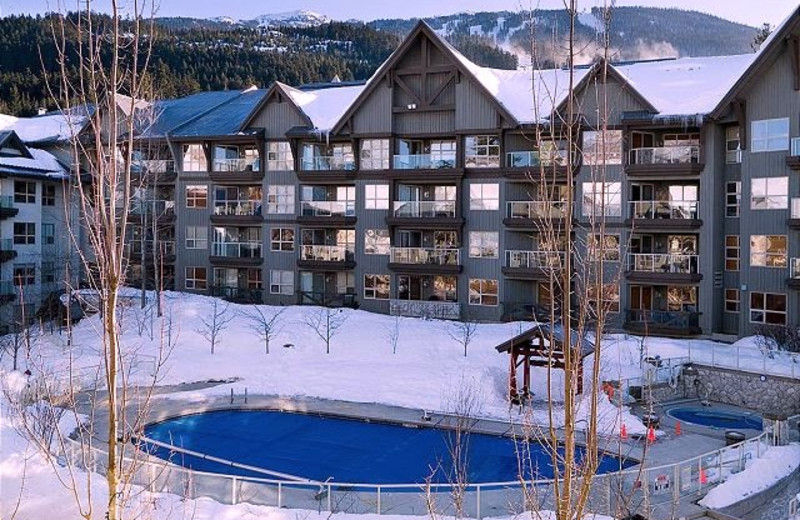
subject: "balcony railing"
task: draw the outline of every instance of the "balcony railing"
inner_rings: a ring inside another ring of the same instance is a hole
[[[392,247],[390,253],[390,263],[424,265],[448,265],[455,266],[460,265],[460,249],[454,248],[432,248],[410,247]]]
[[[533,219],[550,218],[555,219],[564,218],[566,215],[566,201],[513,201],[507,203],[507,218]]]
[[[259,171],[260,167],[259,158],[255,157],[249,158],[215,158],[213,162],[214,172],[231,172],[254,171]]]
[[[317,156],[310,159],[302,159],[302,171],[335,171],[339,170],[350,171],[355,170],[356,167],[354,158],[339,156]]]
[[[698,207],[699,201],[674,201],[634,201],[630,202],[631,214],[631,218],[636,219],[698,219]]]
[[[559,268],[564,262],[564,252],[548,251],[505,250],[506,267],[516,269],[532,269]]]
[[[254,216],[261,215],[262,201],[242,200],[229,201],[227,200],[216,200],[214,207],[214,215],[227,216]]]
[[[461,313],[461,305],[457,302],[433,301],[391,299],[390,302],[390,314],[394,315],[416,317],[422,317],[434,319],[460,319]]]
[[[233,302],[244,303],[263,303],[263,298],[264,290],[255,288],[232,287],[228,286],[219,285],[210,287],[210,292],[212,296],[220,297]]]
[[[790,219],[800,219],[800,198],[792,198],[791,202]]]
[[[524,168],[537,167],[541,165],[547,166],[551,166],[555,165],[560,166],[565,165],[567,161],[567,150],[559,150],[557,151],[548,151],[544,153],[537,151],[519,151],[507,153],[507,167],[514,168]]]
[[[353,253],[347,246],[329,245],[301,245],[301,260],[312,261],[341,262],[347,261],[353,257]]]
[[[154,201],[133,201],[131,205],[130,214],[138,216],[146,215],[159,217],[168,216],[173,216],[175,213],[175,201],[169,200],[158,200]]]
[[[355,201],[301,201],[301,215],[315,217],[351,217],[355,216]]]
[[[796,280],[800,280],[800,258],[791,258],[789,266],[790,266],[790,278]]]
[[[500,168],[500,155],[465,155],[465,167],[470,168]]]
[[[7,239],[1,239],[0,242],[0,252],[12,251],[14,250],[13,243],[13,239],[9,238]]]
[[[262,258],[262,244],[259,242],[214,242],[212,245],[212,256],[231,258]]]
[[[638,253],[634,254],[628,254],[628,260],[629,270],[637,272],[665,273],[694,274],[698,273],[698,255],[690,254],[670,254],[648,253]]]
[[[456,162],[455,155],[414,154],[415,155],[394,155],[394,168],[403,170],[414,169],[450,169],[455,168]]]
[[[129,253],[135,255],[141,255],[143,251],[152,257],[153,251],[153,245],[152,240],[148,240],[143,244],[141,240],[130,240],[127,245]],[[158,240],[156,245],[164,256],[171,256],[176,254],[176,242],[173,240]]]
[[[678,311],[652,310],[628,309],[626,312],[627,321],[633,323],[644,323],[685,330],[692,328],[699,328],[699,319],[700,313],[696,312]]]
[[[455,218],[456,214],[456,201],[394,201],[394,217],[400,217],[423,218],[435,218],[439,217],[450,218]]]
[[[700,147],[697,145],[685,145],[683,146],[677,146],[646,148],[639,148],[630,150],[630,164],[635,165],[687,164],[699,163],[699,155]]]
[[[136,171],[159,173],[175,172],[174,161],[165,159],[141,159],[132,161],[131,165],[133,170]]]
[[[796,137],[791,139],[790,154],[792,156],[800,156],[800,137]]]
[[[6,195],[8,196],[0,196],[0,209],[11,209],[15,207],[14,204],[13,198],[14,197]]]

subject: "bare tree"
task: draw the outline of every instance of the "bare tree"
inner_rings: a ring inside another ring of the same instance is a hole
[[[304,323],[315,332],[325,344],[326,348],[326,354],[330,354],[330,348],[332,340],[338,333],[348,316],[339,308],[322,307],[315,310],[311,310],[304,315]]]
[[[468,348],[477,334],[478,323],[467,316],[462,319],[464,320],[451,322],[448,326],[447,332],[450,338],[463,347],[464,355],[466,357],[468,353]]]
[[[195,330],[207,340],[210,345],[212,356],[215,352],[215,349],[221,334],[228,326],[235,316],[229,314],[229,303],[221,304],[221,300],[214,298],[210,315],[204,315],[200,317],[201,325]]]
[[[392,354],[396,354],[400,336],[401,327],[401,319],[402,319],[399,315],[395,315],[392,317],[392,321],[389,325],[385,326],[385,338],[392,350]]]
[[[286,307],[277,308],[273,310],[257,304],[253,304],[247,316],[250,321],[249,328],[264,342],[265,350],[265,354],[269,354],[271,340],[281,331],[281,316],[286,309]]]

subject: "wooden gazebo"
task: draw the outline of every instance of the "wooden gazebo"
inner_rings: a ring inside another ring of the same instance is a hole
[[[531,367],[548,367],[564,369],[564,353],[565,331],[562,324],[537,324],[530,329],[510,339],[496,347],[497,352],[509,354],[509,396],[512,402],[519,403],[530,394]],[[572,329],[570,339],[573,350],[573,354],[579,358],[577,380],[577,393],[581,394],[583,390],[583,359],[594,352],[594,345],[585,339],[576,331]],[[517,371],[521,365],[523,372],[523,379],[521,391],[518,387]],[[549,345],[552,338],[553,346]]]

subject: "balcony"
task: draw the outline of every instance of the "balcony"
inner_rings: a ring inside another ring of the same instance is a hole
[[[17,256],[17,251],[14,250],[13,243],[13,239],[2,239],[0,242],[0,263],[4,263],[13,259]]]
[[[214,204],[213,213],[210,220],[215,223],[228,224],[241,224],[258,223],[263,221],[262,214],[262,204],[261,200],[217,200]]]
[[[394,169],[401,170],[425,170],[454,169],[456,166],[456,160],[455,155],[421,154],[412,154],[410,155],[394,155],[393,161]]]
[[[630,149],[629,163],[625,170],[629,176],[655,177],[666,175],[697,175],[703,170],[704,166],[700,161],[700,145],[682,145],[676,146]]]
[[[243,158],[215,158],[212,162],[212,170],[209,174],[212,181],[226,183],[237,182],[249,182],[247,183],[259,182],[264,179],[264,174],[260,165],[260,159],[257,157],[249,157]]]
[[[12,302],[14,301],[17,295],[17,290],[11,281],[0,281],[0,305]]]
[[[356,295],[351,293],[323,292],[324,291],[298,291],[298,305],[313,305],[331,307],[342,307],[357,308]]]
[[[789,287],[796,289],[800,289],[800,258],[791,258],[789,265],[789,278],[787,281]]]
[[[664,229],[673,230],[696,229],[703,225],[698,213],[699,201],[671,201],[630,201],[630,209],[629,220],[626,224],[631,225],[638,229],[659,230]]]
[[[356,221],[355,210],[355,201],[301,201],[301,212],[298,218],[298,222],[302,224],[309,224],[334,227],[351,226],[355,225]]]
[[[463,223],[463,219],[457,217],[457,203],[453,200],[443,200],[439,201],[394,201],[392,216],[387,218],[387,224],[392,225],[405,225],[418,228],[460,227]]]
[[[137,159],[132,161],[131,166],[131,172],[133,177],[143,181],[148,180],[157,183],[169,184],[174,183],[177,177],[177,171],[173,160],[163,159]]]
[[[800,229],[800,198],[792,198],[790,202],[790,217],[788,221],[789,227],[793,229]]]
[[[457,302],[408,300],[392,299],[390,302],[390,315],[413,317],[422,317],[430,319],[440,319],[459,320],[461,316],[461,305]]]
[[[495,169],[500,168],[500,161],[501,157],[498,155],[465,155],[465,168],[482,168],[489,169],[493,168]]]
[[[143,250],[151,265],[153,261],[153,245],[151,240],[148,240],[146,244],[142,244],[142,240],[131,240],[126,246],[131,263],[138,264],[142,262]],[[176,242],[173,240],[159,240],[156,244],[160,251],[160,259],[166,264],[174,263],[176,258]]]
[[[249,303],[254,303],[261,304],[264,300],[264,290],[260,289],[236,287],[222,286],[212,286],[209,293],[213,296],[219,297],[231,302],[244,304]]]
[[[460,248],[435,248],[413,247],[391,247],[389,269],[402,272],[413,273],[447,274],[460,273],[463,267],[460,260]]]
[[[312,182],[325,182],[351,180],[355,178],[356,174],[356,165],[355,160],[352,155],[335,154],[337,155],[318,155],[308,158],[301,159],[301,168],[297,175],[301,181]]]
[[[625,276],[631,281],[644,282],[675,283],[697,283],[703,278],[699,271],[699,256],[694,254],[644,253],[628,254],[628,268]]]
[[[212,245],[212,254],[210,260],[212,264],[217,265],[244,266],[257,266],[262,264],[262,246],[261,242],[252,241],[250,242],[214,242]]]
[[[0,196],[0,219],[10,218],[17,215],[19,211],[14,205],[13,198],[12,196]]]
[[[551,274],[559,272],[564,261],[564,252],[548,251],[505,250],[505,261],[502,271],[506,278],[524,280],[548,280]]]
[[[551,221],[555,221],[556,227],[562,227],[560,221],[567,217],[567,203],[564,201],[512,201],[507,203],[506,217],[503,222],[507,227],[526,229],[537,229],[542,225],[546,224]]]
[[[129,212],[129,216],[135,220],[156,219],[159,224],[169,224],[175,221],[175,200],[163,200],[147,201],[133,200]]]
[[[791,139],[790,149],[790,153],[786,156],[785,160],[788,167],[793,170],[800,171],[800,137],[796,137]]]
[[[699,312],[674,311],[658,310],[627,309],[625,313],[626,317],[624,327],[627,331],[639,334],[647,334],[684,337],[700,335],[702,330],[699,324]]]
[[[548,179],[552,179],[554,175],[558,179],[566,180],[566,167],[568,155],[566,150],[551,150],[546,152],[532,151],[515,151],[506,153],[506,168],[512,170],[505,173],[506,178],[518,180],[537,180],[543,173]]]
[[[298,267],[309,270],[321,270],[325,271],[338,270],[352,270],[355,266],[354,253],[348,246],[338,245],[301,245],[300,256],[297,262]]]

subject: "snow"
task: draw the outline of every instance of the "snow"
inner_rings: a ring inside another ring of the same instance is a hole
[[[0,114],[0,131],[7,130],[14,130],[23,142],[31,144],[44,141],[68,141],[80,131],[87,119],[82,116],[70,116],[57,113],[48,115],[26,118],[20,118],[9,115]]]
[[[44,174],[52,178],[65,178],[67,175],[67,171],[58,161],[55,156],[46,151],[33,148],[27,148],[33,158],[31,159],[24,157],[0,157],[0,166],[16,167],[38,171],[30,173]]]
[[[776,447],[770,447],[761,458],[753,459],[748,462],[745,470],[732,475],[723,483],[715,487],[698,503],[703,506],[714,509],[724,508],[754,494],[767,489],[800,468],[800,443],[786,446]]]
[[[578,14],[577,19],[578,23],[587,27],[593,30],[597,33],[601,34],[605,32],[605,28],[603,22],[599,19],[590,11],[583,11]]]
[[[284,84],[280,84],[284,90],[298,106],[311,120],[316,130],[327,131],[333,128],[353,102],[364,89],[365,85],[335,87],[304,91],[289,86]]]
[[[331,21],[327,16],[308,10],[302,9],[300,10],[262,15],[253,20],[261,27],[282,26],[299,27],[311,27],[321,25]]]

